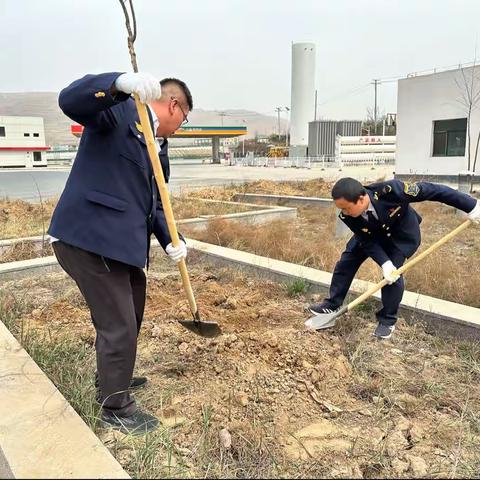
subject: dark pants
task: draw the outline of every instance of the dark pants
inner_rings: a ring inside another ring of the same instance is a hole
[[[323,304],[326,308],[336,309],[342,305],[356,273],[362,264],[368,257],[360,245],[355,239],[351,239],[347,244],[346,248],[335,267],[328,297]],[[403,275],[395,283],[386,286],[381,289],[381,296],[383,307],[376,314],[378,322],[385,325],[394,325],[397,320],[398,311],[404,290],[404,284]],[[392,244],[382,245],[385,251],[394,265],[398,268],[403,265],[406,258],[402,252]]]
[[[132,376],[136,357],[137,339],[143,317],[146,294],[146,278],[142,269],[109,259],[59,241],[51,244],[61,266],[75,281],[87,303],[96,332],[96,341],[95,341],[98,377],[103,408],[123,416],[128,416],[137,411],[135,401],[128,391]]]

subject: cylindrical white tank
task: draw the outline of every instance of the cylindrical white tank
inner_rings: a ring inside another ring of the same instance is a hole
[[[309,122],[314,120],[315,68],[315,45],[312,43],[293,43],[292,48],[291,105],[290,128],[290,146],[308,146],[308,138]]]

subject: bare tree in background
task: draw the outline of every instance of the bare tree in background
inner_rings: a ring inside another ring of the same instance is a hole
[[[470,72],[466,72],[465,68],[460,68],[460,77],[455,78],[455,82],[460,92],[460,97],[458,101],[462,106],[464,108],[467,115],[467,167],[468,171],[475,171],[478,149],[478,145],[480,138],[480,129],[477,135],[477,141],[472,170],[471,151],[471,119],[472,113],[477,107],[480,97],[480,88],[478,75],[476,71],[476,63],[474,61]]]

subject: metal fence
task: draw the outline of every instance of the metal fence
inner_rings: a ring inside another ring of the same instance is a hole
[[[395,165],[395,160],[387,156],[378,155],[374,155],[369,158],[346,159],[341,157],[335,156],[303,157],[252,157],[234,158],[230,165],[235,165],[255,167],[262,167],[305,168],[309,169],[314,168],[319,168],[323,169],[332,168],[336,168],[340,169],[344,167],[355,166],[370,166],[373,168],[380,165]]]

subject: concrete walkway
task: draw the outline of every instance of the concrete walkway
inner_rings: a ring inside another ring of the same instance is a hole
[[[2,323],[0,324],[0,478],[70,478],[130,478],[102,443],[73,409],[57,389]]]

